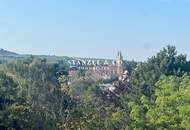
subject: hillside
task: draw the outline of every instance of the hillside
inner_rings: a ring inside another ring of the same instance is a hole
[[[64,61],[70,59],[69,57],[63,56],[47,55],[40,55],[24,54],[20,54],[13,52],[11,52],[11,51],[0,48],[0,61],[4,63],[10,61],[17,59],[23,59],[28,58],[32,56],[38,58],[47,59],[48,62],[52,62],[53,63],[61,61]]]
[[[3,49],[0,48],[0,60],[4,61],[2,62],[10,61],[15,59],[19,59],[31,57],[32,56],[38,58],[47,59],[48,62],[53,62],[53,63],[62,61],[66,61],[72,59],[76,59],[87,60],[91,59],[89,60],[104,60],[106,59],[98,58],[89,58],[73,57],[62,56],[50,55],[41,55],[25,54],[20,54],[13,52]],[[110,60],[112,59],[108,59],[106,60]]]
[[[10,57],[14,56],[12,57],[16,56],[20,55],[18,54],[17,53],[6,50],[5,50],[1,48],[0,49],[0,56],[12,56]]]
[[[186,59],[186,54],[178,54],[176,48],[172,46],[168,46],[146,61],[132,67],[131,74],[122,79],[114,78],[110,80],[105,79],[97,80],[95,78],[91,78],[90,73],[84,73],[84,71],[78,71],[73,75],[70,74],[66,67],[62,62],[56,63],[50,63],[43,59],[38,58],[47,56],[35,56],[35,59],[30,56],[27,60],[27,55],[18,55],[24,57],[24,59],[15,58],[15,61],[7,64],[0,65],[0,130],[85,130],[157,130],[190,130],[190,99],[190,61]],[[114,67],[109,69],[114,71]],[[57,57],[51,57],[54,59]]]

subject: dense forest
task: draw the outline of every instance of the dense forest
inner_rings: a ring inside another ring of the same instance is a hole
[[[130,69],[130,76],[129,81],[120,81],[116,79],[107,81],[101,80],[95,80],[79,71],[70,84],[68,81],[68,66],[62,61],[51,62],[46,58],[41,58],[34,56],[28,56],[24,58],[15,58],[12,60],[5,62],[5,60],[0,62],[0,130],[190,130],[190,62],[184,54],[178,54],[176,48],[173,46],[167,46],[146,61],[138,63],[134,62],[128,62],[128,66]],[[120,92],[112,92],[100,85],[105,82],[114,83]],[[61,71],[63,73],[57,73]]]

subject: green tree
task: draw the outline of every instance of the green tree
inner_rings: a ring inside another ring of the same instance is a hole
[[[46,59],[37,59],[33,57],[25,60],[18,60],[5,65],[4,70],[8,77],[4,77],[5,81],[10,77],[17,85],[17,91],[14,92],[16,99],[20,98],[13,103],[10,107],[6,108],[6,111],[10,111],[11,114],[10,119],[16,121],[18,128],[12,127],[18,129],[44,130],[52,130],[60,128],[60,124],[68,122],[67,118],[72,111],[75,104],[70,97],[65,93],[61,91],[61,85],[60,87],[57,80],[56,73],[60,68],[58,64],[47,63]],[[11,84],[10,87],[12,89],[15,87]],[[11,95],[13,93],[9,92],[7,95]],[[5,88],[9,88],[8,87],[1,85]]]
[[[142,94],[152,99],[154,98],[155,86],[155,84],[159,79],[162,74],[169,75],[175,75],[180,76],[186,73],[189,73],[190,71],[189,63],[186,58],[186,55],[181,55],[183,54],[177,55],[177,53],[176,48],[173,46],[167,46],[167,48],[163,48],[157,55],[152,57],[153,58],[149,58],[147,62],[145,62],[138,64],[136,70],[132,73],[131,80],[131,84],[133,93],[137,100],[140,98],[138,97],[143,95]]]
[[[155,104],[151,106],[147,113],[148,124],[150,128],[155,129],[161,129],[180,130],[178,129],[185,130],[190,129],[190,124],[189,126],[190,118],[190,85],[189,87],[190,81],[190,77],[186,75],[182,76],[184,77],[168,76],[170,77],[163,76],[156,85],[157,87],[155,94],[156,96]]]

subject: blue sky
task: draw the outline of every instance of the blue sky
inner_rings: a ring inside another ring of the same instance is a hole
[[[22,53],[56,55],[60,55],[84,57],[91,57],[114,58],[117,51],[121,50],[125,59],[144,60],[148,57],[152,56],[162,48],[168,44],[171,44],[176,46],[179,52],[185,53],[190,57],[190,0],[5,0],[0,1],[0,48],[11,50],[20,53]]]

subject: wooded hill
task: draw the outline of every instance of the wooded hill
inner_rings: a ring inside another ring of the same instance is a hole
[[[173,46],[167,46],[146,61],[138,64],[131,67],[130,80],[126,81],[113,80],[107,81],[102,80],[96,81],[83,74],[79,71],[77,79],[68,84],[68,73],[64,61],[60,62],[49,62],[47,59],[33,56],[29,56],[24,58],[15,58],[15,57],[8,62],[2,61],[0,65],[0,129],[3,130],[83,130],[190,130],[190,123],[190,62],[184,54],[178,54],[176,48]],[[124,87],[126,91],[119,93],[102,88],[101,84],[105,83],[114,84],[116,88]],[[63,70],[64,73],[60,75],[55,75],[59,70]]]

